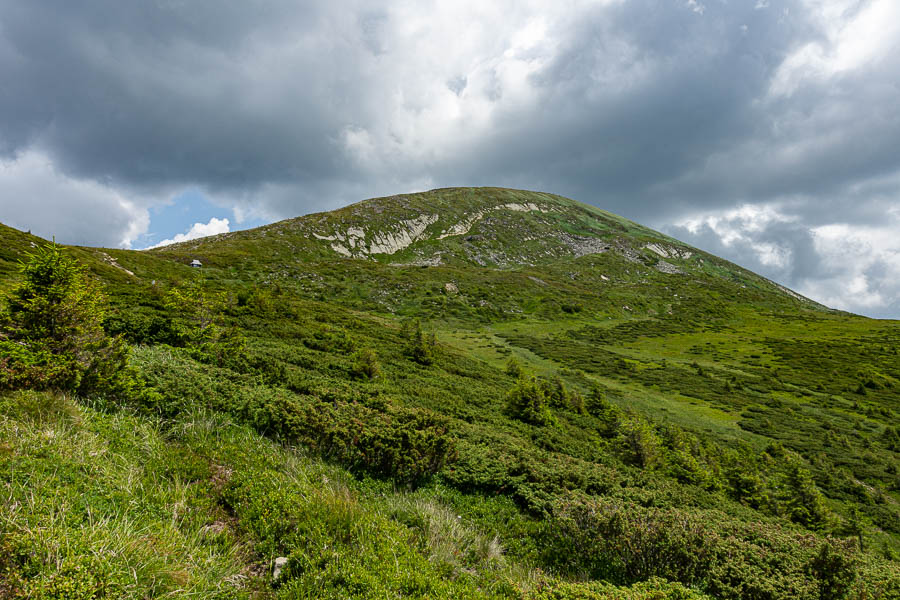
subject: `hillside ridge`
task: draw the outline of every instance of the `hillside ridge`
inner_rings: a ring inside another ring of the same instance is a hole
[[[441,188],[424,192],[371,198],[332,211],[309,214],[250,229],[187,241],[147,251],[187,262],[194,258],[216,265],[251,255],[267,255],[269,262],[280,265],[340,259],[373,261],[396,266],[519,269],[568,261],[609,252],[631,264],[647,266],[668,275],[713,274],[789,296],[811,307],[826,308],[794,291],[725,260],[688,245],[676,239],[599,208],[551,193],[487,187],[481,188]]]

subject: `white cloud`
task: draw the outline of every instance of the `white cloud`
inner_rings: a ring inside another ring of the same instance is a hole
[[[798,217],[775,205],[746,205],[736,209],[707,214],[683,220],[669,231],[677,237],[738,263],[788,286],[796,291],[829,307],[872,316],[893,316],[900,303],[900,238],[896,235],[900,227],[900,208],[886,210],[881,225],[866,225],[836,222],[812,227],[804,226]]]
[[[130,248],[134,240],[147,231],[150,218],[143,201],[126,197],[123,191],[94,181],[70,177],[58,170],[47,155],[35,150],[30,150],[9,161],[0,161],[0,222],[63,243],[89,244],[98,246]]]
[[[177,234],[171,239],[164,240],[148,248],[156,248],[172,244],[223,233],[230,232],[229,219],[225,218],[220,219],[214,217],[207,223],[194,223],[189,230],[182,234]]]
[[[813,41],[800,46],[785,59],[773,79],[769,94],[774,97],[789,96],[806,83],[820,83],[840,74],[866,67],[897,51],[900,37],[900,4],[895,0],[874,0],[862,4],[855,0],[806,0],[807,9],[824,37],[824,41]]]
[[[816,250],[834,272],[834,276],[824,279],[807,281],[804,285],[807,293],[817,295],[823,303],[849,311],[867,312],[889,306],[900,301],[900,240],[896,234],[900,219],[895,218],[881,226],[852,226],[845,224],[832,224],[812,229]]]
[[[687,5],[692,11],[701,15],[703,14],[706,8],[704,5],[696,0],[687,0]]]
[[[797,218],[781,213],[776,206],[745,204],[737,208],[685,219],[676,224],[687,229],[692,233],[697,233],[702,227],[707,226],[717,233],[725,245],[731,245],[738,241],[747,241],[747,235],[763,231],[773,223],[786,223],[795,222]]]

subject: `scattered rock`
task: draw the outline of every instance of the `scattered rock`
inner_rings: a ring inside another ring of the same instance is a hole
[[[593,254],[597,254],[605,252],[611,249],[609,243],[599,238],[572,235],[563,231],[558,237],[558,241],[567,246],[575,257],[579,257]]]
[[[100,251],[102,252],[98,252],[103,260],[108,264],[113,267],[121,270],[131,276],[136,277],[134,273],[118,264],[116,260],[111,256],[107,253]]]
[[[458,294],[459,290],[457,286],[453,282],[445,283],[444,288],[445,293],[453,295]]]
[[[674,265],[663,260],[659,260],[655,266],[657,270],[663,273],[670,274],[683,274],[683,271]]]
[[[288,561],[288,557],[277,557],[274,562],[273,572],[272,577],[273,583],[278,583],[284,569],[287,565]]]
[[[233,473],[233,470],[225,466],[214,464],[212,467],[212,473],[211,482],[214,488],[217,492],[221,492],[229,481]]]

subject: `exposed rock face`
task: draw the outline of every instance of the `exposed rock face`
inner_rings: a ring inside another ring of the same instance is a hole
[[[401,221],[393,232],[381,232],[375,235],[369,249],[369,254],[392,254],[407,247],[421,238],[426,228],[438,220],[438,215],[423,215],[415,219]]]
[[[478,211],[446,230],[438,236],[438,239],[443,239],[447,237],[458,235],[464,235],[468,233],[474,225],[477,222],[490,212],[501,210],[508,210],[518,212],[529,212],[533,211],[542,212],[548,212],[534,203],[509,203],[507,204],[499,205],[486,210]]]
[[[376,255],[392,255],[408,248],[417,242],[460,236],[464,259],[480,266],[530,265],[538,261],[570,256],[579,257],[606,252],[612,250],[634,263],[646,263],[646,256],[642,254],[640,246],[633,246],[620,238],[612,239],[607,235],[592,235],[591,226],[581,225],[583,234],[556,227],[560,217],[571,223],[578,223],[579,215],[568,212],[566,207],[532,202],[508,202],[457,213],[457,220],[441,229],[432,226],[440,220],[440,209],[427,209],[413,218],[368,224],[357,219],[365,218],[365,211],[352,213],[349,223],[345,218],[329,227],[328,221],[320,220],[311,236],[328,244],[333,251],[347,258],[370,258]],[[413,257],[407,256],[396,266],[438,266],[444,263],[443,251],[428,245],[415,250]],[[674,244],[657,241],[642,246],[665,259],[689,259],[693,253]],[[508,212],[531,213],[561,213],[550,217],[538,217],[535,230],[522,222],[510,221]],[[511,227],[518,227],[517,244],[498,245],[492,230],[509,232]],[[655,268],[664,273],[683,273],[682,268],[666,261],[659,261]],[[404,198],[396,201],[405,208],[411,208]],[[481,232],[472,233],[477,223]]]
[[[118,264],[116,260],[111,256],[107,253],[101,251],[99,253],[101,257],[107,264],[120,270],[133,277],[136,277],[134,273]],[[33,242],[31,242],[32,246],[37,247]]]
[[[661,260],[654,266],[657,270],[663,273],[672,274],[681,274],[684,272],[674,265],[665,261]]]
[[[362,227],[351,226],[343,231],[337,231],[329,234],[310,232],[313,238],[331,243],[330,248],[344,257],[365,257],[376,254],[394,254],[427,237],[426,232],[427,228],[438,221],[439,214],[423,214],[415,218],[399,221],[392,225],[388,230],[369,233]],[[467,234],[476,223],[490,213],[498,211],[531,212],[550,212],[534,203],[507,203],[472,213],[439,234],[435,239],[443,239],[447,237]]]
[[[650,250],[661,256],[663,258],[670,258],[689,259],[693,253],[689,251],[673,246],[654,243],[649,243],[644,246],[645,248]]]
[[[374,233],[367,245],[366,232],[362,227],[348,227],[345,232],[336,232],[330,235],[324,235],[313,232],[312,236],[320,240],[333,242],[329,245],[336,252],[346,257],[359,256],[366,256],[372,254],[393,254],[407,247],[422,238],[426,228],[437,221],[439,215],[431,214],[425,214],[413,219],[399,221],[389,230]]]
[[[608,251],[610,247],[609,243],[601,239],[597,238],[578,236],[567,234],[560,235],[560,240],[569,247],[575,256],[579,257],[591,254],[597,254]]]

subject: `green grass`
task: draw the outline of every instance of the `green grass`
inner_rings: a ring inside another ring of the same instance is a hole
[[[147,252],[68,248],[104,285],[113,311],[105,326],[133,343],[131,363],[150,392],[134,401],[67,397],[47,392],[5,392],[0,401],[0,492],[11,501],[0,504],[1,597],[69,597],[167,597],[690,598],[709,592],[721,597],[818,598],[821,581],[809,565],[826,545],[852,564],[851,599],[899,597],[900,445],[890,436],[898,415],[900,324],[841,314],[790,296],[752,273],[610,214],[547,194],[482,188],[443,190],[358,204],[337,211]],[[679,524],[702,522],[709,539],[727,539],[708,574],[651,562],[638,578],[614,566],[627,558],[624,548],[568,527],[585,505],[612,516],[623,505],[638,516],[633,542],[650,556],[656,540],[686,540]],[[226,298],[221,319],[247,340],[243,350],[214,358],[185,343],[190,310],[172,310],[167,291],[191,283]],[[423,238],[397,254],[343,259],[315,237],[365,225],[368,239],[422,213],[440,216]],[[529,424],[510,412],[507,397],[517,380],[505,370],[510,357],[561,394],[547,396],[549,424]],[[38,239],[1,227],[0,290],[16,285],[15,263]],[[491,211],[465,235],[435,238],[472,211],[530,201],[550,212]],[[406,325],[417,319],[437,337],[433,361],[417,361]],[[598,239],[611,249],[574,259],[565,236]],[[666,258],[684,273],[660,273],[650,242],[677,249],[683,258]],[[289,557],[285,581],[273,586],[269,571],[276,555]],[[361,372],[357,362],[364,353],[378,365],[373,378]],[[584,550],[562,561],[552,549],[576,544]],[[752,558],[766,545],[772,548],[765,570]],[[199,271],[185,266],[195,256],[208,265]],[[440,255],[441,266],[417,265]]]

